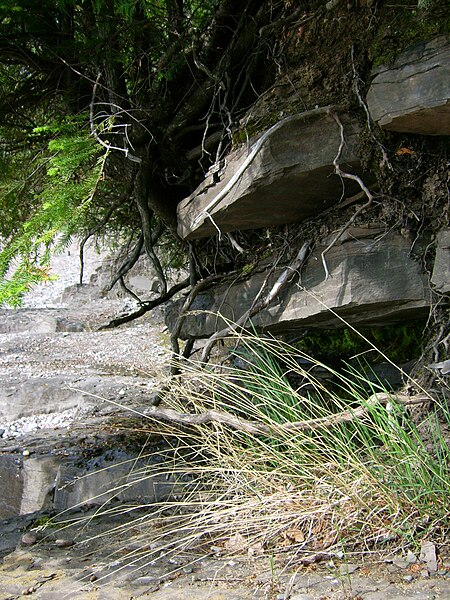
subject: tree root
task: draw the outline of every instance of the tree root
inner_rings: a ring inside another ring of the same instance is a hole
[[[339,162],[345,143],[344,127],[338,115],[334,112],[330,110],[329,113],[334,119],[340,128],[341,139],[339,148],[336,156],[333,162],[336,174],[341,177],[355,181],[360,187],[363,194],[367,197],[368,201],[358,208],[352,216],[341,228],[328,246],[321,254],[322,262],[324,268],[326,281],[329,277],[329,272],[326,261],[325,256],[337,242],[343,234],[351,225],[356,219],[359,214],[371,206],[374,197],[360,177],[356,175],[342,171],[340,167]]]
[[[221,330],[215,333],[208,339],[206,344],[203,349],[201,359],[204,363],[208,362],[211,351],[217,341],[229,335],[235,328],[244,328],[248,320],[271,304],[275,298],[286,286],[290,280],[292,275],[300,269],[305,261],[309,252],[310,247],[308,243],[304,243],[291,265],[285,268],[267,295],[261,298],[262,294],[262,288],[257,295],[258,300],[253,303],[252,307],[241,316],[236,323]]]
[[[113,319],[108,323],[99,327],[98,330],[112,329],[126,323],[134,320],[142,316],[147,312],[166,302],[177,293],[190,286],[190,282],[189,278],[173,286],[164,294],[153,300],[142,303],[141,307],[135,312]]]
[[[283,437],[288,433],[307,432],[322,429],[326,429],[362,418],[369,412],[370,408],[377,404],[385,405],[398,403],[407,406],[429,402],[432,398],[427,395],[408,396],[383,393],[375,393],[367,400],[366,405],[320,418],[294,422],[287,422],[271,426],[255,421],[250,421],[222,411],[210,410],[196,414],[179,412],[172,409],[153,406],[144,412],[145,417],[160,421],[168,421],[182,425],[197,426],[212,423],[218,423],[252,435],[262,435],[274,437]]]

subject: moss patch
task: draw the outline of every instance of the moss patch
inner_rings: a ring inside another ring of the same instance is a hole
[[[380,26],[369,50],[369,56],[373,62],[374,68],[383,64],[389,65],[403,51],[408,47],[419,41],[428,41],[439,35],[450,35],[450,21],[447,4],[439,0],[430,0],[418,3],[416,1],[393,7],[386,7],[382,14]]]
[[[356,355],[364,355],[369,358],[371,363],[380,362],[386,360],[377,352],[357,333],[350,329],[338,329],[334,330],[317,330],[309,333],[303,339],[296,343],[298,349],[312,357],[325,362],[347,361]],[[358,331],[392,361],[398,364],[420,357],[425,325],[424,320],[407,324],[399,324],[383,327],[367,327],[359,328]]]

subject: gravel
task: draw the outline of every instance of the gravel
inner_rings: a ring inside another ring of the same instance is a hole
[[[90,247],[86,255],[85,280],[95,282],[81,289],[76,286],[79,276],[78,249],[73,245],[67,252],[53,259],[52,267],[61,277],[51,284],[37,286],[26,297],[22,309],[2,311],[2,318],[7,320],[7,333],[0,334],[0,438],[7,440],[23,436],[42,429],[63,429],[91,415],[95,409],[92,405],[80,406],[80,400],[73,399],[74,406],[61,405],[61,410],[55,411],[54,403],[46,406],[45,395],[61,388],[89,386],[92,380],[92,393],[111,392],[113,398],[124,404],[131,404],[131,399],[148,398],[164,375],[169,360],[168,335],[162,333],[164,329],[162,311],[157,309],[140,319],[115,329],[98,331],[98,325],[106,323],[119,314],[132,310],[137,305],[129,299],[104,298],[95,283],[100,273],[99,269],[105,257]],[[83,330],[74,332],[46,330],[47,325],[59,319],[83,323]],[[27,406],[21,413],[13,408],[24,402]],[[44,390],[44,397],[32,393],[38,388]],[[12,397],[8,390],[15,390]],[[34,407],[36,414],[30,414]]]

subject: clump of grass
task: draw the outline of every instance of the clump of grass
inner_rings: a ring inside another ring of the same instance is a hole
[[[223,548],[223,552],[266,553],[270,556],[289,550],[292,557],[301,560],[322,552],[344,551],[348,553],[408,547],[424,536],[449,528],[447,500],[450,491],[449,446],[439,428],[443,418],[450,422],[450,413],[446,404],[435,397],[429,397],[436,409],[430,416],[431,441],[424,442],[405,405],[397,401],[392,393],[388,403],[373,402],[374,394],[385,392],[380,384],[366,381],[361,373],[350,370],[339,373],[275,339],[240,336],[237,362],[226,361],[219,365],[205,365],[184,361],[182,376],[173,378],[165,392],[165,404],[178,411],[196,414],[213,409],[268,426],[270,433],[255,435],[214,422],[206,425],[180,426],[167,421],[162,428],[166,439],[165,460],[159,463],[158,471],[183,484],[166,500],[139,507],[103,508],[103,513],[129,511],[129,521],[118,527],[116,533],[121,540],[132,532],[136,548],[127,554],[126,564],[137,566],[181,552],[188,552],[191,558],[210,552],[212,546]],[[338,379],[338,384],[329,389],[315,374],[318,368]],[[322,419],[316,428],[292,429],[285,424]],[[155,473],[144,469],[132,477],[133,481],[154,477]],[[332,419],[344,411],[356,417],[344,421]],[[299,383],[295,389],[290,382],[292,372]]]

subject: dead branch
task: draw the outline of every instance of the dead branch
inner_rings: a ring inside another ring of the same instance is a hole
[[[358,208],[352,216],[339,231],[321,255],[323,265],[325,273],[325,279],[329,279],[329,273],[326,261],[325,256],[336,243],[347,229],[349,228],[356,219],[359,214],[371,206],[374,197],[360,177],[356,175],[342,171],[340,167],[339,162],[345,143],[344,127],[337,113],[330,110],[329,113],[334,119],[339,126],[341,138],[339,148],[333,163],[335,169],[335,173],[342,178],[350,179],[358,183],[362,191],[367,198],[367,202]]]
[[[99,327],[98,330],[111,329],[136,319],[142,316],[147,312],[166,302],[177,293],[190,286],[190,280],[188,278],[173,286],[166,293],[151,301],[145,302],[142,305],[138,310],[132,313],[113,319],[108,323]]]
[[[268,294],[252,304],[251,308],[246,311],[237,321],[236,323],[221,330],[213,334],[207,341],[203,349],[201,358],[202,362],[208,362],[210,353],[217,341],[229,335],[233,329],[245,327],[247,321],[272,303],[275,298],[286,286],[290,280],[292,275],[298,271],[302,266],[308,254],[310,247],[308,243],[304,243],[291,265],[287,266],[280,275]],[[257,294],[258,297],[262,295],[261,290]]]
[[[167,421],[183,425],[196,426],[214,423],[225,425],[233,429],[254,435],[263,435],[277,437],[284,437],[286,433],[309,432],[324,428],[328,429],[340,424],[360,419],[368,413],[370,409],[377,404],[384,405],[398,403],[407,406],[428,402],[433,399],[427,395],[408,396],[383,393],[375,393],[367,400],[366,405],[344,411],[321,418],[294,422],[287,422],[270,426],[259,422],[246,420],[226,412],[211,410],[196,414],[179,412],[173,409],[152,406],[144,412],[146,417],[159,421]]]
[[[94,83],[90,105],[89,115],[90,129],[92,135],[100,145],[104,147],[108,151],[118,151],[124,153],[125,157],[131,161],[137,163],[141,163],[143,159],[130,153],[129,149],[125,147],[126,148],[111,145],[111,144],[105,142],[98,134],[95,127],[94,118],[94,108],[96,95],[100,80],[101,76],[101,73],[98,73],[97,77]]]

